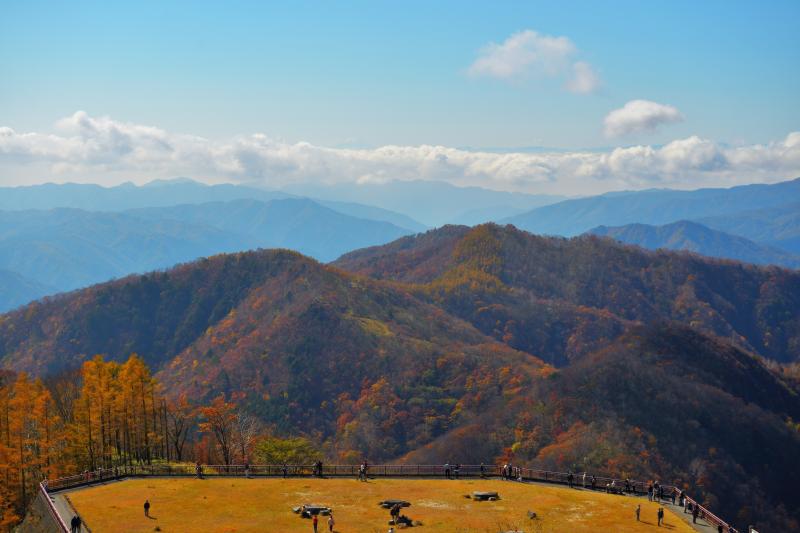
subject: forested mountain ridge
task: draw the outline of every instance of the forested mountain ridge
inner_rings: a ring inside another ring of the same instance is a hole
[[[481,402],[492,402],[536,378],[538,370],[547,368],[539,359],[492,340],[462,321],[389,285],[353,276],[289,251],[264,251],[219,256],[184,265],[170,271],[134,276],[43,301],[0,317],[0,355],[3,367],[45,375],[74,367],[98,352],[118,361],[138,352],[174,396],[184,392],[201,402],[221,394],[243,393],[251,409],[284,431],[311,434],[334,447],[341,454],[369,452],[371,457],[387,459],[405,452],[437,436],[474,411]],[[369,440],[379,423],[391,434],[379,441]],[[381,410],[362,412],[363,406],[373,401]]]
[[[536,236],[512,227],[489,224],[472,228],[448,227],[404,238],[384,246],[369,248],[347,254],[333,263],[343,269],[376,278],[403,282],[418,294],[474,324],[477,328],[517,349],[541,355],[546,361],[561,366],[617,336],[632,323],[647,323],[656,320],[674,320],[727,339],[751,351],[780,362],[800,361],[800,273],[775,267],[763,267],[666,251],[653,252],[592,236],[567,239]]]

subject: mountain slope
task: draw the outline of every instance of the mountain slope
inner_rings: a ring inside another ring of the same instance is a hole
[[[483,405],[488,405],[537,378],[542,361],[489,339],[469,325],[408,294],[369,280],[359,279],[289,251],[263,251],[213,257],[169,271],[124,279],[79,291],[0,316],[0,358],[3,367],[45,375],[74,367],[92,354],[102,353],[117,361],[136,351],[146,360],[173,396],[185,392],[196,401],[206,401],[220,393],[243,393],[246,405],[268,422],[288,432],[310,434],[326,442],[341,455],[368,453],[377,460],[394,457],[435,438]]]
[[[337,266],[356,273],[411,284],[419,294],[478,327],[483,332],[558,366],[600,347],[634,323],[647,323],[656,320],[675,320],[722,337],[769,358],[784,362],[800,360],[800,273],[776,268],[764,268],[663,251],[651,252],[590,236],[569,239],[538,237],[509,226],[483,225],[475,228],[447,227],[416,236],[406,237],[392,243],[347,254],[335,262]]]
[[[749,185],[723,189],[701,189],[693,191],[655,190],[613,193],[592,197],[566,201],[538,208],[521,215],[510,217],[501,221],[534,233],[551,235],[574,236],[601,225],[618,226],[634,223],[660,225],[682,220],[691,220],[714,216],[726,215],[748,210],[781,206],[789,199],[800,197],[800,178],[794,180],[768,185]]]
[[[149,221],[119,213],[98,213],[72,209],[56,209],[48,211],[36,211],[0,212],[0,267],[24,273],[30,278],[61,291],[69,290],[132,273],[162,268],[214,252],[235,251],[242,245],[239,239],[206,225],[189,225],[174,221]]]
[[[41,284],[12,271],[0,269],[0,313],[5,312],[54,292],[53,288]]]
[[[240,250],[257,247],[270,248],[283,247],[293,249],[322,261],[331,261],[347,251],[390,241],[412,232],[386,222],[352,217],[322,206],[308,199],[286,199],[261,202],[250,200],[240,200],[193,205],[181,205],[163,208],[143,208],[125,212],[140,219],[155,221],[177,221],[188,224],[207,226],[239,238],[243,244]]]
[[[790,268],[800,268],[800,257],[776,248],[758,244],[748,239],[709,228],[698,223],[687,221],[680,221],[675,223],[659,226],[640,224],[632,224],[616,227],[601,226],[588,231],[593,235],[609,237],[621,242],[640,246],[653,250],[659,249],[684,250],[711,257],[727,258],[755,264],[778,265]]]
[[[741,211],[728,215],[723,215],[698,219],[697,221],[709,227],[742,236],[757,242],[767,244],[800,255],[800,201],[769,208]]]

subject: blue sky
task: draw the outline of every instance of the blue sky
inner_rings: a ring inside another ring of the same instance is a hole
[[[779,142],[800,127],[800,2],[415,2],[216,2],[14,2],[0,1],[0,125],[19,133],[52,133],[56,121],[83,109],[88,115],[226,142],[237,136],[259,133],[290,143],[303,141],[322,147],[438,146],[476,149],[540,146],[564,150],[600,149],[636,145],[659,146],[695,135],[723,146]],[[499,45],[525,29],[545,38],[565,38],[571,47],[555,74],[534,69],[511,79],[471,73],[470,68],[492,42]],[[604,128],[604,117],[632,100],[645,100],[674,108],[681,118],[656,122],[611,139]],[[576,62],[587,64],[599,81],[586,95],[564,89]]]

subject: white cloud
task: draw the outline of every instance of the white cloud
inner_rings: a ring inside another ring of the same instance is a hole
[[[635,133],[645,132],[654,130],[663,124],[678,122],[683,120],[683,116],[678,109],[672,106],[645,100],[633,100],[626,103],[622,108],[611,111],[604,119],[605,134],[610,137],[617,137]]]
[[[791,132],[785,139],[771,143],[730,147],[694,135],[659,147],[645,145],[617,148],[607,152],[502,153],[472,151],[442,146],[385,146],[373,149],[336,149],[305,143],[290,143],[257,134],[217,141],[190,135],[172,133],[159,128],[116,121],[108,117],[92,117],[81,111],[57,123],[57,134],[22,133],[0,126],[0,185],[50,181],[93,181],[111,185],[128,179],[140,182],[159,177],[188,176],[213,181],[245,181],[275,188],[298,182],[331,183],[362,183],[420,179],[445,181],[458,185],[477,185],[495,189],[568,194],[587,194],[617,189],[659,186],[682,187],[719,186],[792,178],[800,175],[800,132]]]
[[[569,91],[580,94],[585,94],[594,92],[601,86],[600,78],[591,66],[587,62],[579,61],[572,65],[572,77],[566,82],[566,87]]]
[[[480,50],[478,56],[468,69],[468,73],[473,76],[485,76],[510,81],[519,81],[534,77],[567,77],[566,86],[568,90],[577,93],[591,93],[599,87],[600,81],[598,76],[590,65],[583,61],[574,61],[578,49],[569,38],[563,36],[557,37],[545,35],[529,29],[511,35],[501,44],[489,43]]]

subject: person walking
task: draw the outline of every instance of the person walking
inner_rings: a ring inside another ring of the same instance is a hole
[[[71,520],[70,523],[71,529],[71,533],[79,533],[79,528],[77,524],[78,519],[77,515],[74,515]]]
[[[312,520],[312,524],[314,533],[317,533],[318,531],[318,515],[314,514]]]
[[[483,462],[480,465],[480,477],[483,478],[485,477],[485,466]]]
[[[284,479],[286,479],[288,475],[288,466],[285,462],[282,467],[282,474]]]
[[[451,479],[451,477],[450,472],[451,472],[449,463],[446,463],[444,466],[444,471],[446,479]]]
[[[574,477],[571,471],[569,471],[567,479],[569,488],[573,488],[573,485]]]
[[[151,516],[149,514],[149,513],[151,505],[149,501],[149,500],[146,499],[144,503],[144,515],[147,517]]]
[[[641,505],[639,504],[636,509],[635,512],[636,520],[639,521],[640,521],[640,519]]]
[[[587,472],[584,472],[582,478],[582,485],[584,489],[586,488]]]
[[[658,518],[658,524],[659,528],[662,524],[664,519],[664,510],[661,506],[658,510],[657,516]]]
[[[329,532],[333,532],[334,530],[335,521],[332,512],[331,512],[327,521],[329,530]]]

